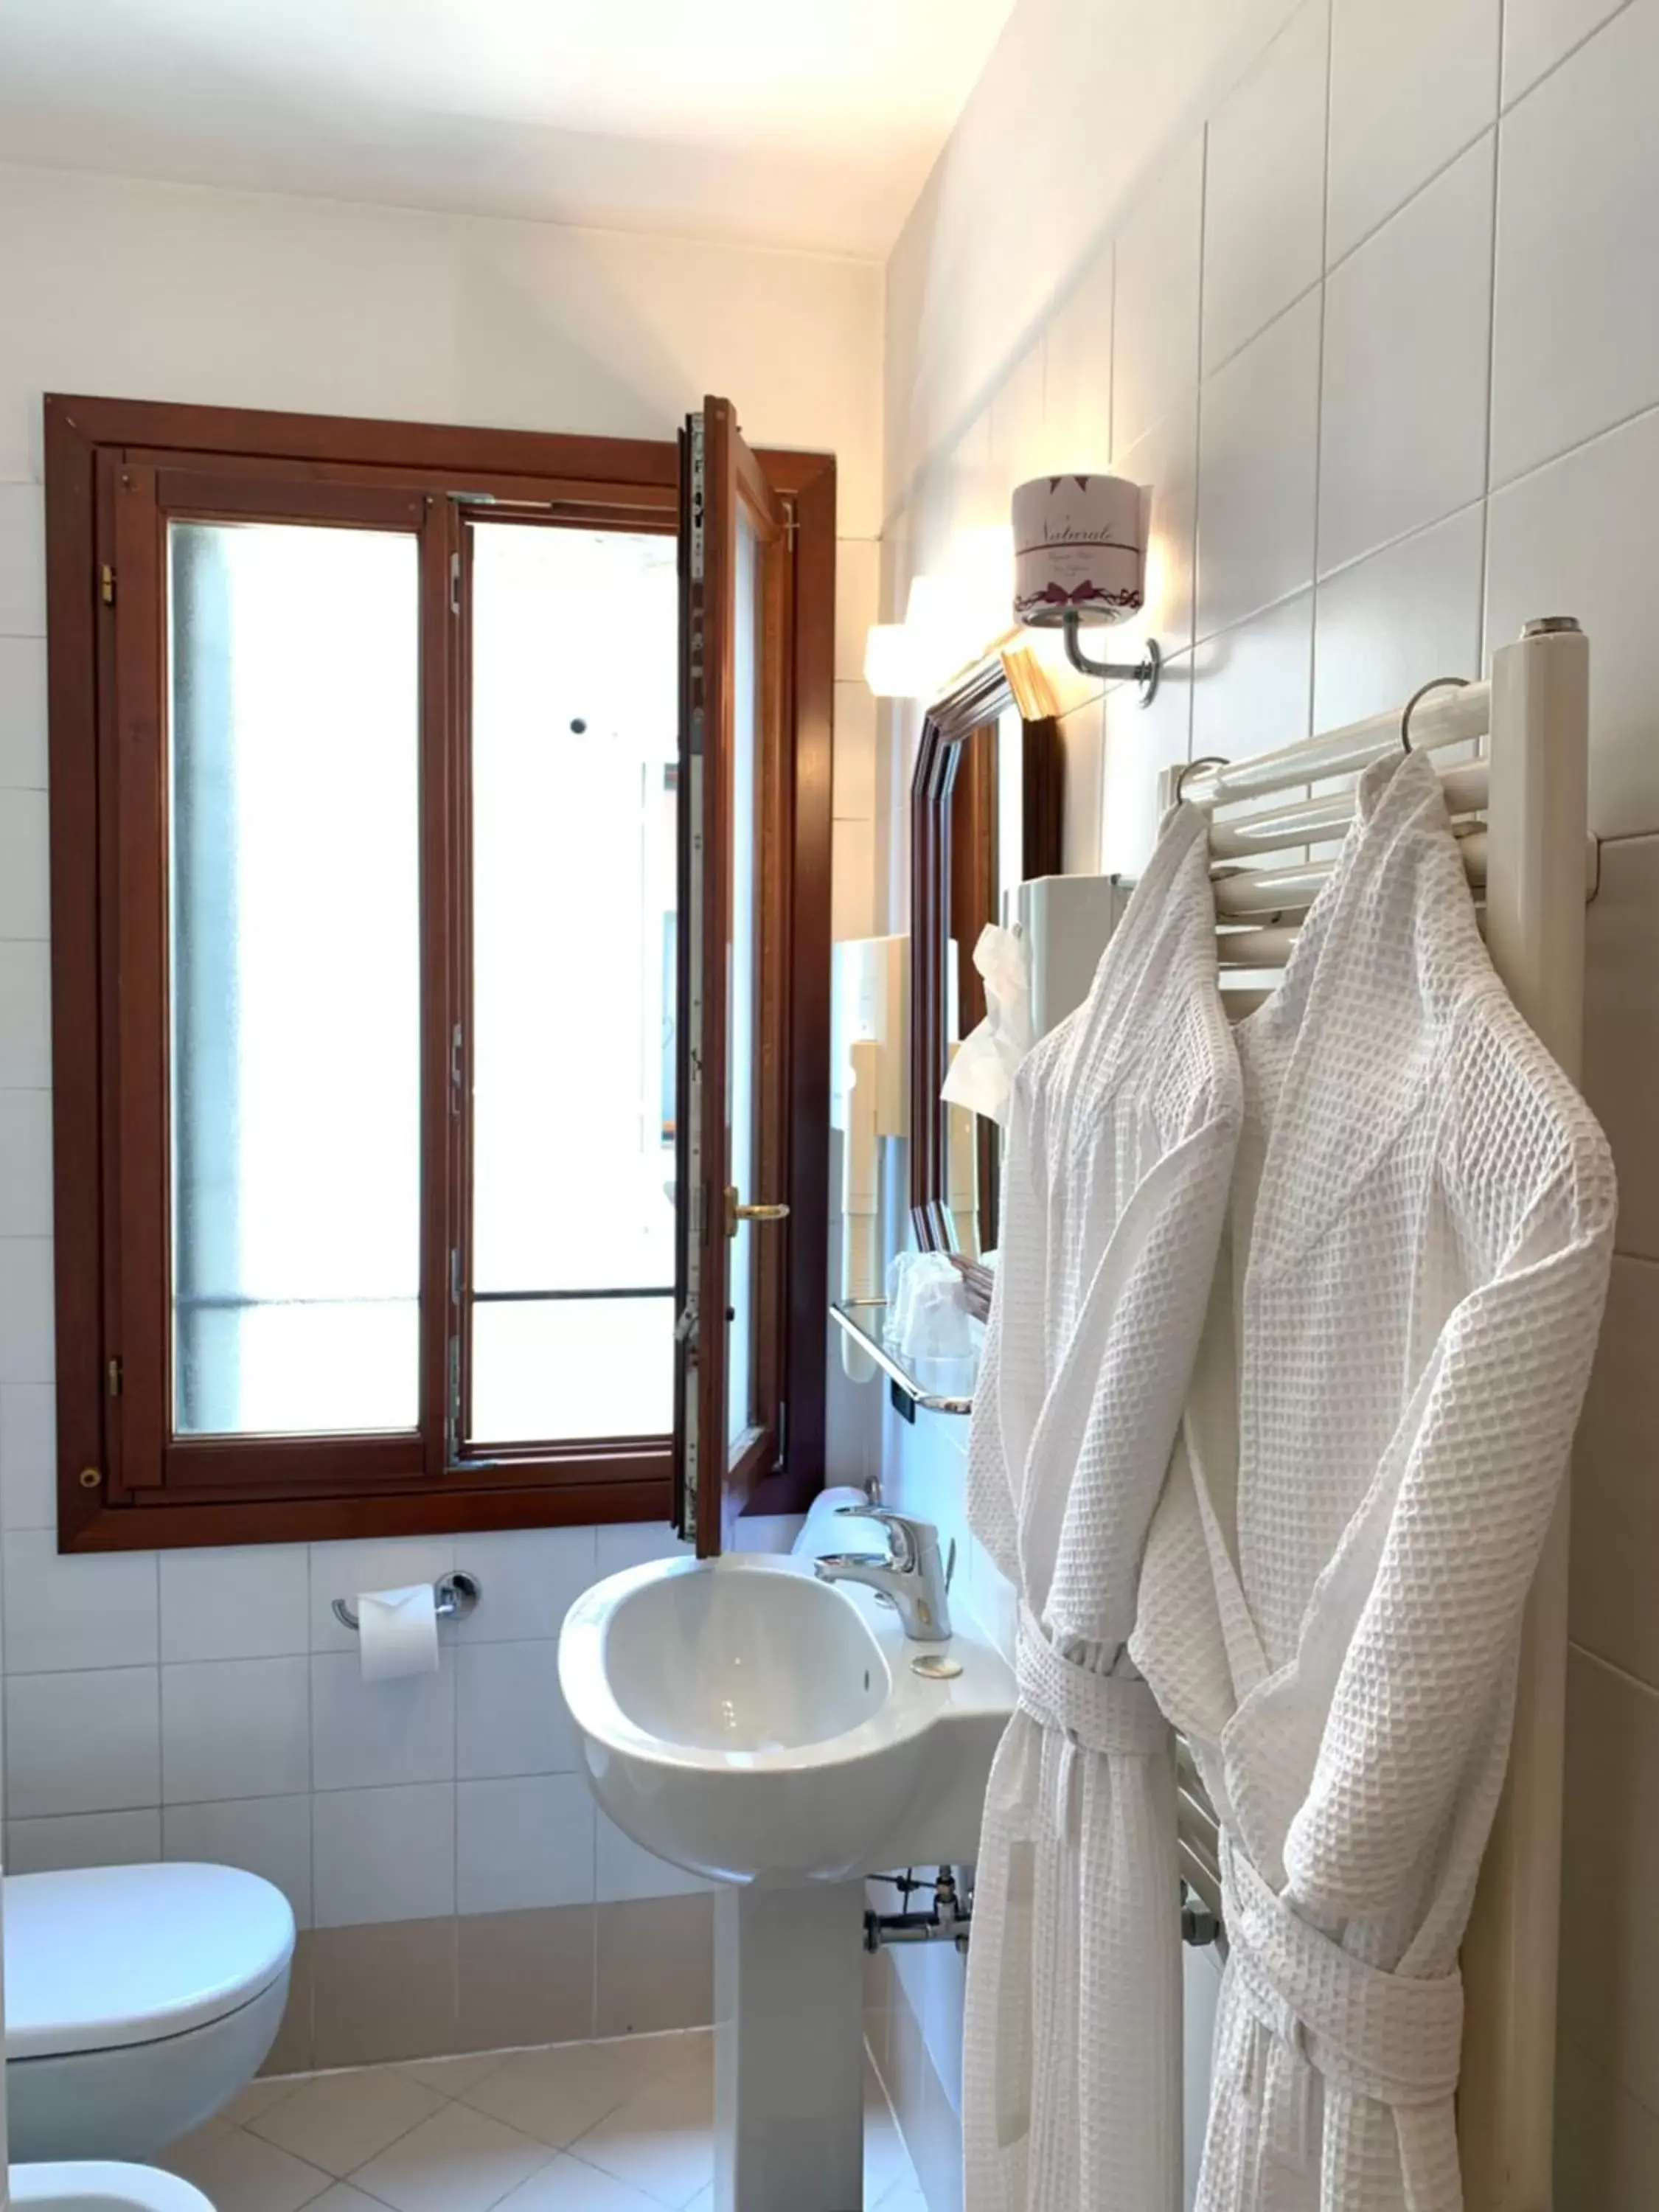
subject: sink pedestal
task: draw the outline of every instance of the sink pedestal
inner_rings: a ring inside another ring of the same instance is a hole
[[[715,1900],[715,2212],[853,2212],[863,2203],[863,1882],[857,1881],[778,1890],[720,1885]]]

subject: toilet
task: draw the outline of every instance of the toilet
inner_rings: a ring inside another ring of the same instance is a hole
[[[281,1892],[258,1876],[222,1866],[185,1863],[90,1869],[4,1877],[3,1892],[6,2088],[10,2158],[25,2161],[144,2160],[218,2111],[252,2078],[270,2047],[283,2014],[295,1941],[294,1913]]]

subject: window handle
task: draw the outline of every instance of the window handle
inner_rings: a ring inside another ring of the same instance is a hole
[[[787,1203],[740,1203],[736,1186],[727,1186],[725,1194],[726,1231],[728,1237],[735,1237],[739,1222],[745,1220],[762,1222],[781,1221],[788,1218],[791,1209]]]

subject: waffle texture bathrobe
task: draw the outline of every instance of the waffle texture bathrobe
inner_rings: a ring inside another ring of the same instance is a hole
[[[989,1778],[968,1977],[963,2087],[965,2195],[969,2212],[1178,2212],[1181,2198],[1178,1891],[1171,1736],[1127,1657],[1145,1534],[1164,1478],[1206,1306],[1243,1108],[1237,1057],[1217,990],[1213,906],[1203,817],[1176,807],[1097,971],[1088,1000],[1027,1056],[1016,1079],[1003,1181],[1000,1266],[969,1441],[969,1515],[973,1530],[1020,1593],[1017,1705]]]
[[[1168,1716],[1187,1732],[1221,1819],[1228,1938],[1200,2212],[1457,2212],[1462,2202],[1454,2120],[1462,2013],[1457,1956],[1505,1765],[1522,1610],[1563,1478],[1596,1339],[1609,1262],[1615,1194],[1607,1146],[1586,1107],[1510,1002],[1488,961],[1432,769],[1418,755],[1376,764],[1361,780],[1358,816],[1275,996],[1237,1030],[1246,1104],[1227,1236],[1182,1437],[1147,1546],[1133,1654]]]

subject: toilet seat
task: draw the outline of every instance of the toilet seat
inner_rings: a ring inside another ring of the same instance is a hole
[[[216,1865],[176,1863],[5,1876],[3,1883],[5,2054],[9,2062],[117,2050],[175,2037],[225,2018],[253,2001],[287,1972],[294,1947],[295,1923],[287,1899],[270,1883],[242,1870]]]

